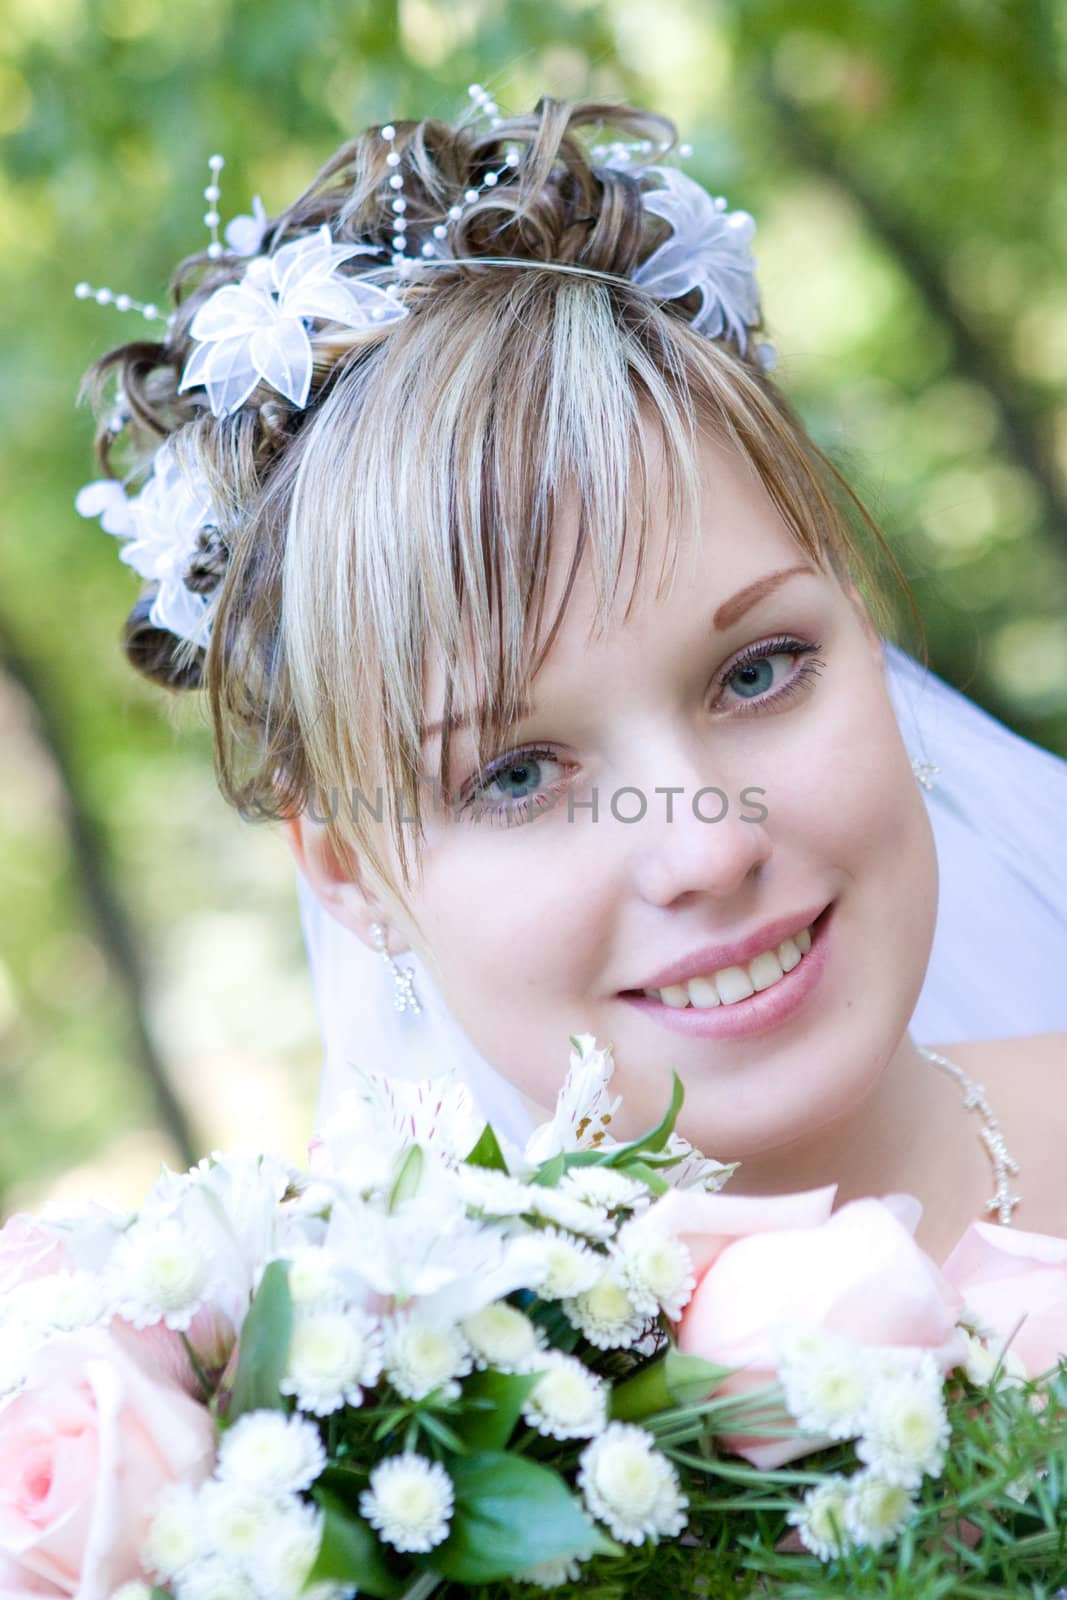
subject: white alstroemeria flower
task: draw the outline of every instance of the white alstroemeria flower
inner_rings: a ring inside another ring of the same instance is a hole
[[[680,1158],[677,1164],[664,1170],[663,1176],[672,1188],[680,1190],[699,1190],[709,1193],[716,1192],[722,1188],[736,1170],[739,1163],[725,1164],[705,1156],[680,1135],[673,1133],[668,1138],[666,1150],[669,1155]]]
[[[267,222],[267,216],[261,197],[257,194],[252,200],[252,215],[244,214],[236,216],[228,223],[224,231],[224,237],[227,245],[233,253],[247,257],[254,256],[259,252]]]
[[[411,1081],[353,1068],[348,1081],[355,1086],[345,1091],[336,1110],[321,1129],[316,1149],[316,1166],[346,1173],[358,1180],[362,1168],[373,1172],[381,1166],[383,1151],[390,1160],[394,1152],[417,1142],[425,1152],[452,1166],[464,1160],[477,1143],[486,1126],[485,1117],[478,1110],[469,1088],[451,1071],[432,1078]]]
[[[335,244],[326,223],[316,231],[285,244],[271,256],[253,256],[241,283],[223,285],[198,310],[188,331],[199,343],[183,372],[179,392],[201,385],[207,389],[214,416],[233,415],[262,380],[302,409],[308,401],[314,360],[305,322],[316,319],[361,329],[407,316],[407,309],[378,286],[337,274],[336,267],[357,254],[378,254],[377,247],[355,243]]]
[[[525,1158],[537,1165],[563,1152],[609,1146],[615,1142],[606,1131],[621,1103],[621,1097],[609,1098],[608,1088],[614,1069],[611,1044],[598,1050],[593,1034],[575,1036],[568,1072],[559,1093],[552,1118],[534,1130],[525,1147]]]
[[[643,169],[660,177],[661,187],[642,193],[642,208],[669,221],[673,233],[633,272],[633,279],[659,300],[677,300],[698,289],[702,301],[691,325],[710,338],[733,338],[743,355],[747,344],[747,327],[759,319],[759,302],[754,260],[748,248],[756,227],[753,217],[745,211],[728,212],[724,197],[713,197],[698,183],[676,168],[659,166]]]

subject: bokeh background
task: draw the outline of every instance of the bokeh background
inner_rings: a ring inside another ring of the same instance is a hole
[[[299,1158],[311,1128],[320,1055],[289,856],[277,832],[241,822],[217,796],[205,707],[143,685],[124,664],[118,636],[138,583],[106,533],[74,515],[74,493],[92,476],[90,419],[73,401],[84,366],[135,330],[133,318],[73,298],[77,279],[161,301],[175,261],[202,243],[208,154],[223,152],[223,219],[262,195],[269,213],[286,203],[341,140],[371,120],[460,111],[471,79],[486,83],[506,110],[526,108],[541,94],[624,98],[671,112],[695,150],[686,170],[758,218],[756,254],[779,377],[817,439],[854,481],[889,537],[923,611],[932,667],[1027,737],[1067,754],[1067,224],[1065,10],[1056,0],[870,0],[414,0],[4,0],[0,8],[0,303],[2,307],[0,613],[0,1214],[57,1197],[133,1203],[158,1169],[220,1146],[272,1144]]]

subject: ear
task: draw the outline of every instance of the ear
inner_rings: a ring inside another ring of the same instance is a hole
[[[376,948],[370,932],[371,926],[377,922],[389,928],[390,914],[372,891],[341,861],[330,840],[325,826],[314,821],[304,813],[297,818],[283,820],[282,827],[294,860],[322,904],[337,921],[357,934],[372,949]]]

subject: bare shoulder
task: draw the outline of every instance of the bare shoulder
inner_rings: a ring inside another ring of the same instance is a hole
[[[1048,1072],[1062,1071],[1064,1076],[1064,1090],[1067,1094],[1067,1031],[1004,1039],[939,1044],[930,1046],[973,1076],[989,1073],[1004,1074],[1024,1073],[1031,1077]]]

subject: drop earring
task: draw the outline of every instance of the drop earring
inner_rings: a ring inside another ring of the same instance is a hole
[[[395,1008],[399,1012],[410,1010],[417,1014],[421,1012],[421,1006],[414,992],[412,970],[401,968],[388,951],[385,930],[380,923],[371,924],[370,932],[376,948],[391,969],[395,980],[394,999]]]
[[[919,785],[928,791],[933,789],[932,775],[939,773],[941,769],[933,763],[922,760],[918,757],[911,757],[911,764],[913,772]]]

